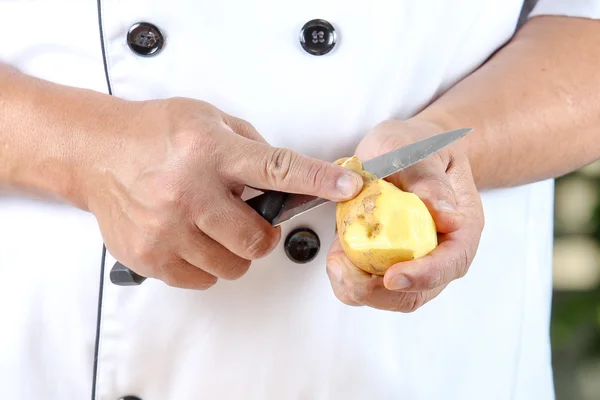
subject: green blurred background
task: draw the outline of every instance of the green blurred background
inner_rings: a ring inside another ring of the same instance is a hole
[[[600,161],[556,180],[555,225],[554,268],[554,293],[551,332],[553,351],[553,364],[557,400],[600,400]]]

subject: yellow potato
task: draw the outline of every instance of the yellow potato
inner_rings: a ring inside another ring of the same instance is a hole
[[[336,161],[337,164],[361,174],[365,185],[362,190],[354,199],[338,203],[336,207],[336,223],[341,244],[346,256],[359,268],[374,275],[383,275],[390,266],[399,262],[415,259],[427,255],[437,246],[437,231],[433,218],[423,201],[415,194],[403,191],[394,185],[363,170],[361,161],[355,156]]]

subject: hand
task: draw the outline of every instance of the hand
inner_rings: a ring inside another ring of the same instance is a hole
[[[465,275],[475,255],[484,225],[484,219],[481,201],[473,179],[468,158],[462,150],[460,140],[424,160],[388,178],[388,180],[403,190],[415,193],[423,200],[433,217],[438,230],[439,245],[430,254],[422,258],[396,264],[389,268],[383,277],[369,274],[355,267],[344,254],[337,235],[328,255],[327,270],[335,296],[346,304],[356,306],[364,305],[378,309],[405,312],[413,312],[435,297],[453,280]],[[410,120],[406,121],[387,121],[378,125],[360,142],[355,154],[364,161],[445,130],[433,123],[425,121]]]
[[[247,271],[252,261],[268,254],[280,240],[280,229],[273,227],[240,198],[245,185],[256,188],[314,195],[336,201],[354,197],[363,185],[360,176],[334,164],[309,158],[286,149],[271,147],[248,122],[233,117],[204,102],[178,98],[174,99],[127,104],[130,113],[123,118],[132,121],[125,130],[111,136],[107,131],[105,137],[113,138],[103,148],[103,157],[96,157],[102,164],[93,166],[86,194],[88,209],[96,216],[107,248],[116,259],[143,276],[160,279],[171,286],[186,288],[205,289],[215,284],[218,278],[237,279]]]

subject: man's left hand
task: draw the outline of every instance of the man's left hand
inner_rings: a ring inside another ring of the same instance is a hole
[[[421,258],[399,263],[390,267],[383,276],[372,275],[359,269],[346,257],[336,236],[327,258],[327,271],[336,297],[345,304],[356,306],[364,305],[378,309],[402,312],[413,312],[435,297],[453,280],[463,277],[469,268],[477,250],[484,225],[484,218],[481,200],[473,178],[468,158],[462,148],[462,139],[404,170],[386,179],[401,189],[415,194],[423,200],[433,217],[438,231],[438,246],[429,254]],[[416,120],[399,121],[394,120],[380,123],[363,139],[357,148],[356,153],[360,160],[364,161],[445,130],[436,124],[428,121]]]

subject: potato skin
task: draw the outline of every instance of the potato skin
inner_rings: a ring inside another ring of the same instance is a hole
[[[362,164],[357,157],[338,159],[337,164],[361,174],[365,183],[362,190],[354,199],[336,204],[336,223],[341,245],[346,255],[358,268],[375,275],[383,275],[389,267],[397,263],[421,257],[427,254],[437,246],[437,230],[432,217],[424,203],[415,194],[403,191],[385,180],[380,180],[362,169]]]

